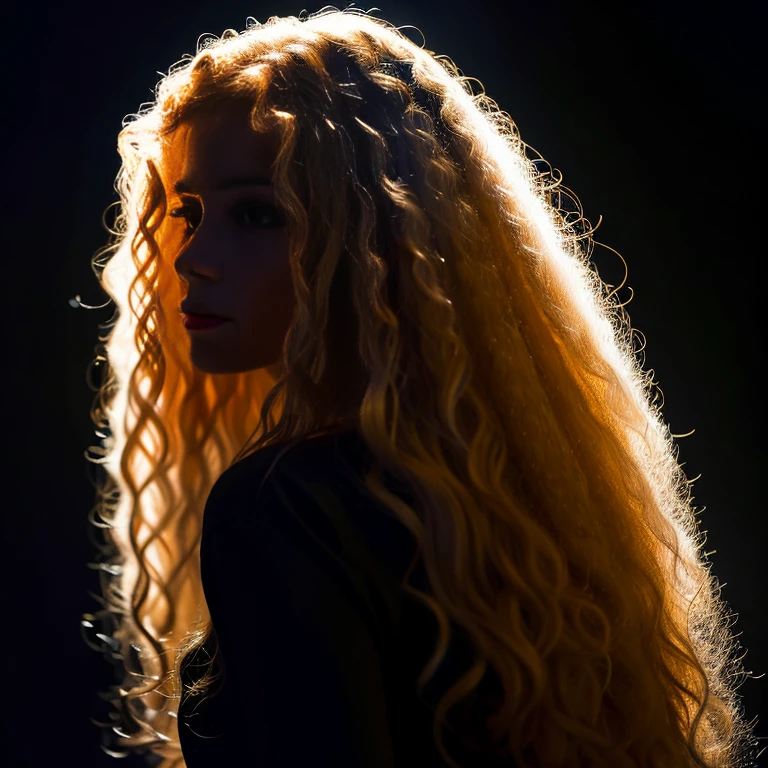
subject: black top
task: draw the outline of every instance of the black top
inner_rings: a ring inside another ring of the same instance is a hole
[[[448,766],[439,756],[432,734],[432,715],[441,694],[471,665],[473,654],[467,633],[455,623],[449,653],[420,696],[415,682],[434,649],[438,626],[430,610],[401,590],[401,581],[416,551],[413,535],[369,491],[362,480],[372,456],[360,434],[354,428],[264,447],[226,470],[213,486],[205,507],[201,548],[201,578],[225,671],[224,685],[215,683],[203,699],[183,696],[179,710],[179,736],[187,768],[242,766],[264,768],[331,766],[338,768],[426,768]],[[500,692],[498,679],[490,668],[478,689],[451,710],[441,734],[450,755],[464,768],[515,765],[511,757],[497,758],[482,724],[489,713],[481,704]],[[406,488],[385,473],[385,485],[408,503],[415,503]],[[410,578],[411,585],[431,593],[421,561]],[[193,677],[184,669],[185,690]]]

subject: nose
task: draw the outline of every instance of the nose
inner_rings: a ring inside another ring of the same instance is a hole
[[[210,237],[201,221],[193,233],[174,259],[174,268],[180,278],[187,282],[210,280],[217,280],[219,276],[219,269],[215,262],[213,243],[208,242]]]

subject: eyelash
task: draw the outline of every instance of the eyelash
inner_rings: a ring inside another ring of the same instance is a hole
[[[232,216],[237,217],[244,212],[257,210],[260,213],[267,213],[274,221],[273,225],[268,225],[264,228],[276,228],[282,226],[282,221],[274,207],[266,203],[247,201],[236,204],[231,211]],[[191,206],[187,203],[171,210],[168,215],[171,217],[184,219],[186,223],[186,231],[188,235],[194,232],[195,227],[191,226],[189,218],[193,213]],[[249,228],[254,225],[244,224]]]

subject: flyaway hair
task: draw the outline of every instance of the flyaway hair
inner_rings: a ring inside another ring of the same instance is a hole
[[[735,692],[744,673],[719,587],[706,559],[687,480],[625,308],[591,263],[592,232],[565,202],[575,200],[540,157],[532,158],[512,119],[483,93],[477,94],[452,61],[412,42],[394,26],[358,10],[327,8],[305,17],[274,17],[211,40],[173,66],[157,85],[155,99],[125,122],[120,137],[119,207],[110,243],[93,258],[96,275],[117,309],[101,338],[103,378],[91,413],[101,442],[91,450],[102,474],[91,520],[104,537],[100,546],[101,610],[83,617],[88,636],[115,664],[119,680],[104,697],[113,705],[103,748],[111,753],[143,752],[152,766],[183,767],[176,720],[182,670],[194,659],[207,658],[193,692],[202,695],[216,678],[215,637],[200,581],[199,549],[204,501],[224,469],[255,449],[353,418],[377,462],[365,483],[413,534],[431,584],[428,594],[403,583],[403,589],[433,611],[440,629],[432,658],[417,683],[420,688],[433,676],[448,648],[451,620],[468,630],[477,662],[445,692],[435,713],[433,736],[449,766],[458,766],[441,745],[441,724],[451,706],[474,690],[489,665],[498,673],[505,695],[487,722],[494,740],[523,768],[747,767],[755,741]],[[283,372],[276,382],[263,370],[213,375],[194,369],[177,307],[182,298],[166,194],[160,179],[164,147],[179,126],[232,105],[242,105],[254,131],[276,131],[281,141],[273,169],[275,199],[287,223],[297,310],[282,349]],[[381,469],[409,483],[419,503],[412,507],[384,489]]]

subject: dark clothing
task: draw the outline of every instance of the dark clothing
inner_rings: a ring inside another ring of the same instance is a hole
[[[449,653],[420,696],[415,682],[434,649],[438,626],[430,610],[401,590],[401,581],[415,553],[415,538],[366,487],[362,478],[373,457],[357,430],[346,429],[261,448],[224,472],[214,485],[205,506],[201,552],[201,577],[225,673],[223,687],[215,683],[203,699],[182,696],[179,717],[180,740],[187,768],[315,768],[444,768],[432,735],[432,715],[439,698],[471,665],[473,656],[467,633],[453,622]],[[514,765],[512,758],[494,757],[482,724],[489,711],[468,709],[499,693],[498,678],[489,669],[479,688],[453,708],[441,733],[449,753],[464,768]],[[385,485],[409,504],[415,503],[407,489],[385,473]],[[431,593],[421,560],[410,579],[411,585]],[[488,755],[463,743],[481,737],[468,735],[481,733]]]

